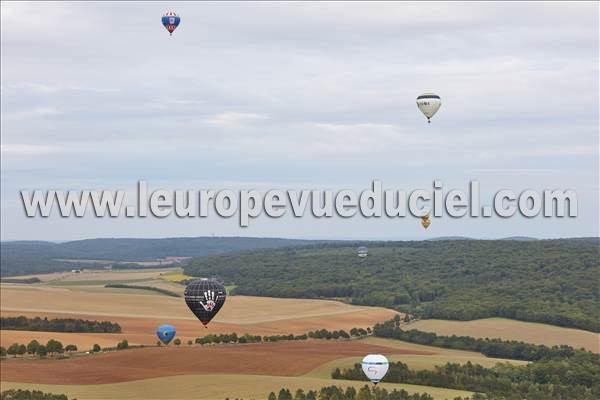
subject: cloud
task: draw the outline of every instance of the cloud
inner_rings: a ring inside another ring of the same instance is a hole
[[[142,179],[183,183],[199,179],[224,182],[311,182],[322,187],[341,181],[356,186],[377,177],[409,182],[428,182],[437,177],[467,181],[475,171],[519,170],[509,176],[515,184],[537,179],[539,171],[565,169],[570,173],[557,175],[553,186],[586,187],[597,178],[599,106],[598,3],[485,3],[331,2],[317,3],[233,2],[175,3],[171,6],[182,16],[182,24],[171,38],[159,22],[164,9],[159,3],[71,2],[48,3],[2,2],[2,158],[3,202],[16,197],[19,186],[31,186],[41,182],[105,182],[106,187]],[[414,104],[417,95],[430,90],[442,96],[442,107],[429,125]],[[596,199],[581,199],[582,210],[600,209]],[[17,222],[12,222],[9,230],[25,229]],[[492,222],[484,228],[492,231],[499,227]],[[90,236],[97,226],[88,221]],[[297,229],[315,230],[309,223]],[[69,21],[59,30],[57,21]]]
[[[62,110],[52,107],[37,107],[39,108],[21,110],[12,112],[3,112],[3,118],[10,120],[19,120],[37,118],[51,117],[56,116],[63,114]]]
[[[222,126],[228,126],[230,127],[265,120],[266,118],[265,116],[253,113],[235,112],[224,112],[213,116],[206,120],[207,123]]]
[[[43,155],[47,154],[60,153],[64,152],[63,148],[55,146],[43,145],[12,144],[2,144],[0,147],[2,155]]]

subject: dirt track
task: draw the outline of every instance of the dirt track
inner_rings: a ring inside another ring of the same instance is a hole
[[[62,360],[49,359],[43,360],[19,359],[9,359],[1,362],[1,381],[47,384],[97,384],[112,383],[167,376],[196,374],[221,373],[287,376],[299,376],[309,372],[323,363],[344,357],[365,355],[370,353],[397,354],[415,354],[430,355],[435,353],[399,349],[367,344],[357,341],[341,341],[337,342],[310,340],[309,341],[287,342],[224,346],[151,348],[126,350]]]

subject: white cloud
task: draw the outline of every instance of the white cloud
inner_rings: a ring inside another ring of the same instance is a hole
[[[39,118],[50,117],[59,115],[64,114],[62,110],[52,107],[39,107],[32,109],[26,110],[22,110],[11,112],[4,112],[2,118],[10,120],[19,120],[35,118]]]
[[[253,113],[233,112],[224,112],[213,116],[206,120],[207,123],[222,126],[240,126],[244,124],[265,120],[266,118],[265,116]]]
[[[58,153],[65,152],[63,148],[55,146],[43,145],[14,144],[2,144],[0,147],[2,155],[14,154],[15,155],[40,155],[47,154]]]
[[[378,177],[418,182],[448,176],[467,182],[472,172],[515,170],[509,177],[520,184],[558,166],[570,172],[558,175],[552,185],[589,186],[590,176],[597,179],[599,86],[597,3],[403,2],[328,2],[314,3],[234,2],[172,3],[172,7],[182,16],[182,24],[171,38],[159,22],[165,7],[159,3],[127,2],[2,2],[2,159],[3,201],[14,198],[19,185],[27,186],[53,179],[59,182],[106,182],[106,186],[143,179],[185,183],[198,177],[217,182],[311,182],[322,187],[338,181],[356,185]],[[442,95],[442,107],[429,126],[415,105],[415,96],[429,90]],[[581,208],[599,209],[596,199],[582,199]],[[10,229],[22,229],[17,221]],[[89,222],[91,236],[95,225]]]

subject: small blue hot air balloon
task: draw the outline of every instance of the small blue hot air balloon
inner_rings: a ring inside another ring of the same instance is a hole
[[[172,36],[173,31],[177,28],[180,23],[180,18],[175,12],[169,11],[164,14],[162,18],[162,23],[163,25]]]
[[[157,328],[156,332],[157,336],[162,343],[166,345],[174,338],[176,334],[176,330],[173,326],[169,325],[162,325]]]

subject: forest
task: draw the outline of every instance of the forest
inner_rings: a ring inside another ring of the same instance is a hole
[[[408,312],[417,317],[459,320],[469,320],[490,317],[502,317],[583,329],[596,332],[600,332],[600,303],[597,285],[600,268],[598,260],[599,238],[530,241],[502,240],[446,240],[411,242],[385,242],[369,243],[369,257],[359,258],[356,254],[357,243],[330,243],[300,248],[262,250],[217,256],[195,258],[184,268],[187,275],[219,279],[229,285],[235,285],[232,294],[296,298],[325,298],[336,299],[359,305],[382,306]]]

